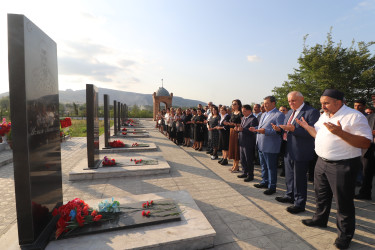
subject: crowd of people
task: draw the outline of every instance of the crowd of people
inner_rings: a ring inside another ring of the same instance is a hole
[[[290,213],[297,214],[305,211],[308,179],[314,182],[316,202],[316,210],[312,219],[301,220],[304,225],[314,227],[327,227],[333,197],[336,203],[338,236],[335,242],[336,248],[347,249],[354,235],[355,225],[355,217],[354,198],[359,199],[371,200],[372,179],[374,175],[375,127],[375,116],[373,108],[366,108],[366,100],[355,100],[353,108],[347,107],[343,92],[332,89],[326,89],[320,98],[321,109],[317,110],[304,101],[303,95],[297,91],[290,92],[287,97],[290,109],[284,105],[277,108],[275,96],[266,96],[262,104],[244,105],[237,99],[232,101],[231,107],[209,103],[203,108],[201,104],[196,108],[189,108],[185,110],[170,108],[158,112],[156,125],[160,131],[176,144],[202,151],[204,147],[212,160],[218,160],[218,164],[227,165],[231,159],[233,164],[228,170],[233,173],[240,173],[237,177],[247,182],[254,181],[254,164],[261,165],[261,182],[253,185],[257,188],[264,189],[264,195],[276,194],[277,180],[277,168],[282,167],[281,175],[285,176],[286,190],[285,195],[274,197],[277,202],[290,203],[286,210]],[[361,185],[359,193],[355,195],[355,185]],[[375,108],[375,95],[373,95],[373,105]]]

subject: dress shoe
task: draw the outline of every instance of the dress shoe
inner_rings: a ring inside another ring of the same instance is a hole
[[[225,159],[223,158],[222,157],[219,161],[218,159],[218,163],[220,163]]]
[[[219,158],[218,157],[217,155],[212,155],[211,158],[211,160],[215,160]]]
[[[212,154],[213,152],[211,149],[210,151],[206,151],[206,154]]]
[[[350,244],[351,240],[347,239],[342,239],[336,238],[334,245],[337,247],[335,248],[342,249],[348,249]]]
[[[271,195],[275,193],[276,193],[276,189],[268,189],[263,192],[265,195]]]
[[[355,195],[354,197],[355,199],[364,200],[372,200],[372,199],[371,195],[367,195],[359,193],[360,194]]]
[[[301,221],[303,222],[302,223],[307,226],[312,227],[318,227],[325,228],[327,227],[327,223],[323,223],[316,221],[315,221],[311,219],[305,219]]]
[[[243,182],[249,182],[254,180],[254,177],[253,176],[249,176],[243,180],[245,181]]]
[[[248,175],[246,174],[242,174],[237,176],[239,178],[247,178]]]
[[[286,210],[290,213],[293,214],[297,214],[305,211],[305,208],[300,207],[296,206],[290,206],[289,208],[288,206]]]
[[[227,165],[228,164],[228,160],[226,159],[225,159],[219,164],[223,165]]]
[[[260,183],[258,184],[254,184],[254,187],[263,189],[267,189],[268,187],[268,185]]]
[[[281,197],[279,196],[274,199],[277,201],[283,203],[289,203],[293,204],[294,203],[293,199],[292,199],[288,197]]]

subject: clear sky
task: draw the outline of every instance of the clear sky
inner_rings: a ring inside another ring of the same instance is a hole
[[[333,27],[333,40],[337,42],[341,40],[345,46],[350,46],[352,40],[368,42],[374,40],[375,20],[375,0],[316,0],[312,1],[294,0],[230,0],[225,1],[221,0],[98,0],[76,1],[7,0],[0,9],[0,93],[8,92],[7,13],[24,14],[58,44],[59,89],[84,89],[87,83],[92,83],[99,87],[151,94],[161,86],[161,79],[164,79],[164,87],[176,96],[227,105],[234,99],[240,99],[243,103],[260,102],[265,96],[270,95],[273,88],[282,84],[298,65],[297,60],[302,50],[304,35],[309,34],[307,44],[312,45],[325,43],[327,32]]]

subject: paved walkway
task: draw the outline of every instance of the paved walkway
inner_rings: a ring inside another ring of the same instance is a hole
[[[153,142],[159,147],[159,151],[155,152],[142,153],[142,155],[153,155],[162,154],[171,166],[171,174],[152,176],[104,179],[72,182],[68,181],[68,174],[80,157],[86,157],[86,138],[72,138],[62,144],[63,192],[65,202],[77,197],[84,199],[98,199],[172,190],[188,190],[214,228],[217,233],[214,249],[335,249],[333,243],[336,236],[335,213],[334,204],[331,214],[330,221],[326,229],[304,227],[299,220],[306,218],[310,218],[314,209],[314,194],[311,184],[309,185],[307,211],[299,215],[292,215],[285,211],[286,205],[278,203],[273,199],[277,195],[281,195],[285,191],[284,178],[280,178],[276,195],[266,196],[259,190],[253,187],[253,183],[260,181],[260,167],[256,167],[256,178],[255,182],[245,183],[227,170],[230,166],[220,166],[217,161],[213,161],[203,152],[198,152],[191,149],[177,146],[168,140],[161,134],[155,130],[150,130],[150,138],[139,139],[138,142]],[[375,202],[356,201],[357,228],[351,249],[375,249]],[[13,165],[9,164],[0,167],[0,187],[3,195],[0,201],[0,233],[4,234],[16,221],[14,198]],[[153,126],[154,122],[143,122]]]

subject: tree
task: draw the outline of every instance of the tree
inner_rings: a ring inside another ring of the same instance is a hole
[[[301,92],[304,96],[306,101],[316,108],[320,108],[320,97],[324,90],[328,88],[338,89],[344,93],[349,106],[352,106],[355,99],[364,98],[370,105],[371,99],[371,94],[375,94],[375,57],[370,52],[369,47],[375,44],[373,41],[367,43],[363,42],[358,42],[356,47],[354,39],[350,48],[343,48],[341,41],[336,44],[332,39],[332,29],[327,35],[327,40],[324,45],[318,44],[310,48],[306,43],[308,35],[304,36],[304,46],[301,56],[298,58],[299,68],[294,70],[293,74],[288,74],[288,80],[283,83],[281,87],[274,87],[273,92],[278,101],[278,105],[288,105],[287,98],[287,94],[291,91],[296,90]]]

